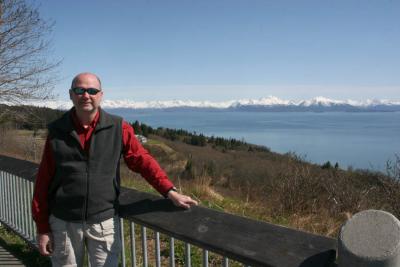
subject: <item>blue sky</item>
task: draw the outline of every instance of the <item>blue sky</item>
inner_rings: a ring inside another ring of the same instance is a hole
[[[127,99],[137,101],[182,99],[223,101],[232,99],[265,97],[270,95],[293,100],[322,96],[337,99],[400,99],[400,1],[326,1],[188,0],[78,1],[37,0],[42,17],[56,21],[53,36],[53,57],[64,59],[59,71],[61,79],[56,86],[56,93],[62,99],[67,99],[67,90],[74,75],[83,71],[92,71],[101,77],[106,99]]]

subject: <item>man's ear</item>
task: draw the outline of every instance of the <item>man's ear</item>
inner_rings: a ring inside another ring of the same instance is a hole
[[[72,99],[72,92],[73,91],[69,90],[69,95],[71,101]]]

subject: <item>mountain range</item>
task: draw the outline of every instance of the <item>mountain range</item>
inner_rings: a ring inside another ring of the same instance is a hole
[[[281,112],[294,111],[299,112],[303,111],[320,112],[338,111],[347,112],[389,112],[400,111],[400,101],[388,100],[367,100],[363,101],[347,100],[336,100],[323,97],[317,97],[307,100],[285,100],[272,96],[258,99],[246,99],[217,102],[209,101],[175,100],[161,101],[153,101],[139,102],[127,100],[103,100],[102,107],[106,109],[132,109],[139,110],[146,109],[169,110],[193,110],[238,111],[270,111]],[[65,110],[72,107],[71,101],[51,100],[37,102],[33,101],[29,102],[30,105],[46,107],[57,109]],[[8,104],[4,102],[1,104]]]

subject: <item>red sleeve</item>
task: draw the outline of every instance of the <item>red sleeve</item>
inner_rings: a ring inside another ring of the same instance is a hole
[[[32,212],[33,218],[36,223],[37,228],[37,232],[40,234],[47,233],[51,232],[49,222],[48,199],[48,189],[55,172],[55,162],[54,158],[53,153],[50,146],[49,138],[47,138],[45,145],[43,154],[36,179],[35,183],[34,192],[32,203]]]
[[[122,125],[123,133],[123,145],[124,159],[128,167],[132,170],[141,174],[147,181],[150,184],[161,194],[164,196],[167,194],[170,189],[174,187],[172,183],[168,178],[165,172],[161,168],[157,162],[141,144],[137,139],[135,135],[132,127],[127,123],[124,120]]]

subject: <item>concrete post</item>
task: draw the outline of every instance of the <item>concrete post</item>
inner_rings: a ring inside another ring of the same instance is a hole
[[[376,210],[366,210],[356,214],[343,225],[339,234],[338,251],[338,267],[400,267],[400,221],[394,216],[387,212]]]

